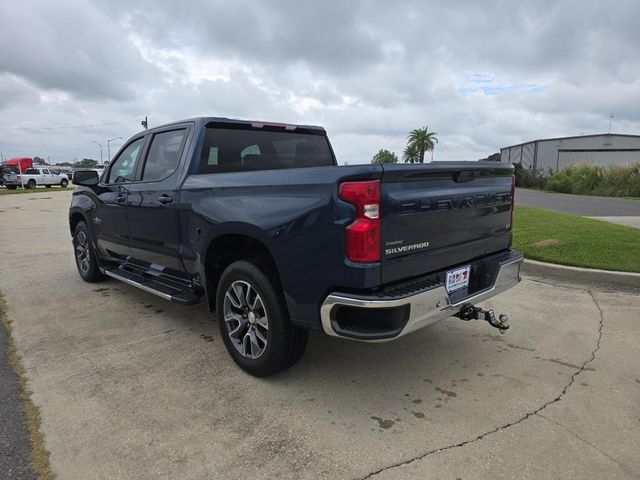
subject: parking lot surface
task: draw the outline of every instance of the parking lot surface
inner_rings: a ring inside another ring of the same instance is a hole
[[[27,373],[34,403],[41,408],[43,431],[53,470],[60,479],[134,478],[139,479],[256,479],[341,478],[354,479],[461,478],[638,478],[640,474],[640,295],[525,278],[520,286],[483,305],[510,314],[512,329],[504,336],[484,323],[449,319],[394,342],[372,345],[348,342],[313,333],[306,355],[297,366],[272,378],[256,379],[238,370],[225,351],[212,316],[202,304],[185,309],[111,279],[100,284],[84,284],[76,273],[67,223],[68,191],[47,195],[16,195],[0,198],[2,269],[0,284],[14,326],[13,337]]]

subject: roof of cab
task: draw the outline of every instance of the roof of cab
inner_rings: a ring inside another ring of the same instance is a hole
[[[250,120],[235,119],[223,117],[194,117],[177,121],[171,122],[148,129],[153,130],[179,124],[191,122],[202,125],[215,124],[230,124],[258,126],[281,126],[286,128],[288,127],[293,130],[298,129],[315,130],[327,133],[323,127],[314,125],[308,125],[292,124],[280,122],[273,122]]]

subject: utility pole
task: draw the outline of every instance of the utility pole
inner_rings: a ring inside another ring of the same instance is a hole
[[[103,146],[99,143],[94,140],[93,143],[94,143],[99,146],[100,150],[100,163],[102,166],[103,162]]]
[[[118,136],[120,137],[117,137],[110,139],[107,140],[108,156],[108,162],[111,162],[110,147],[110,142],[114,141],[118,139],[122,139],[124,137]]]
[[[144,119],[141,123],[141,124],[144,128],[146,131],[148,128],[148,119],[146,115]]]

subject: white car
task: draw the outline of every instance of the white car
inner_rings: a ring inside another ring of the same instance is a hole
[[[69,181],[67,175],[59,173],[58,171],[50,168],[30,168],[25,171],[22,176],[22,182],[25,188],[32,189],[39,185],[43,185],[48,188],[54,185],[58,185],[65,189],[68,185]]]

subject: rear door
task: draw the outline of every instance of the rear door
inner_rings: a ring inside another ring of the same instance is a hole
[[[145,160],[141,165],[139,175],[140,181],[130,186],[127,204],[127,212],[130,234],[130,245],[132,256],[138,263],[159,265],[181,271],[180,251],[179,202],[178,196],[181,160],[185,154],[185,146],[191,130],[190,124],[184,125],[176,125],[152,132]]]
[[[382,281],[386,283],[441,270],[508,248],[511,242],[512,165],[481,164],[469,162],[438,162],[425,165],[384,165],[382,180],[382,216],[383,220]]]

